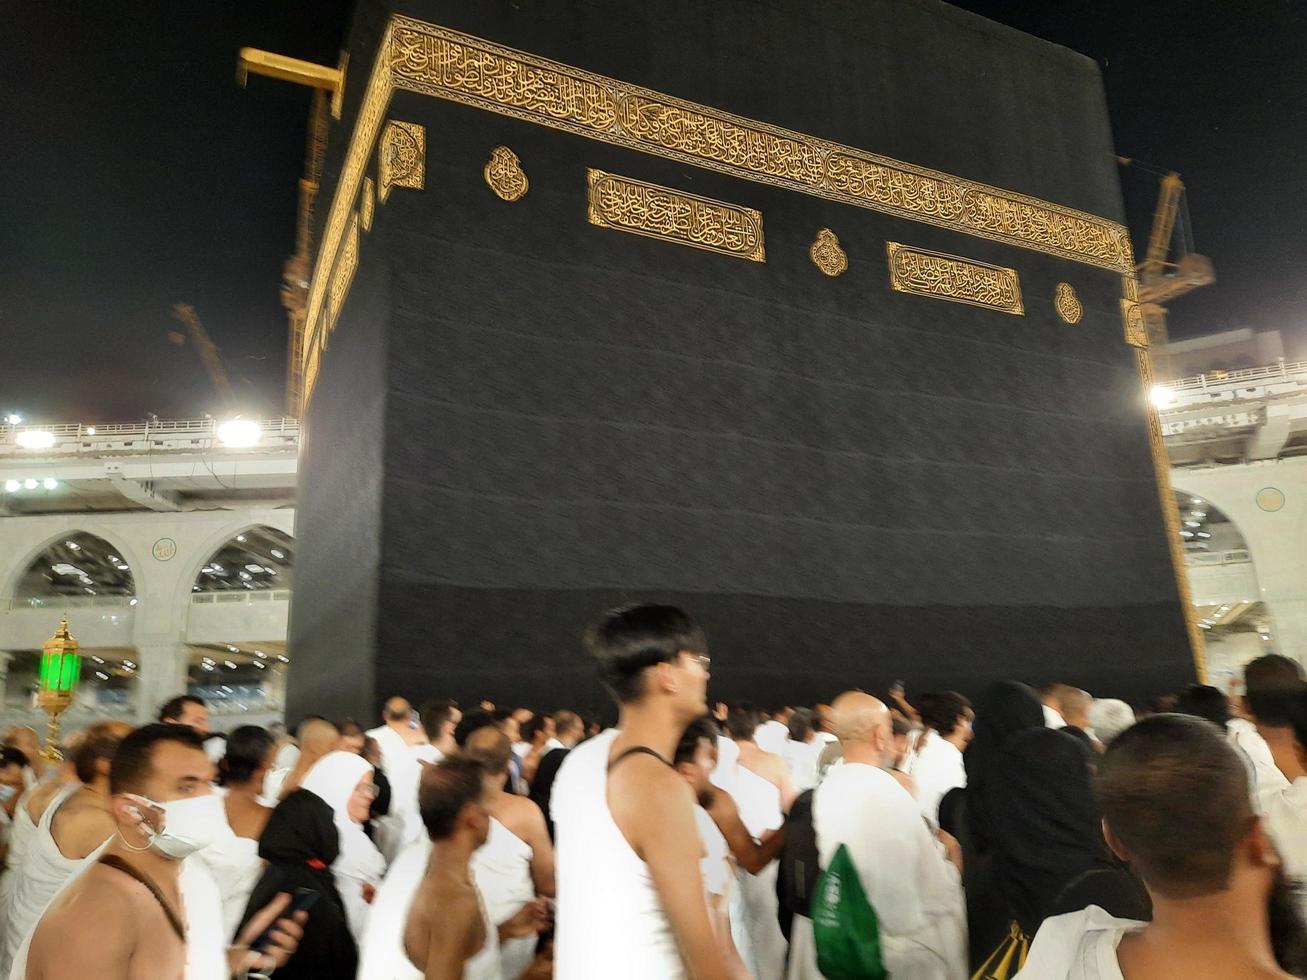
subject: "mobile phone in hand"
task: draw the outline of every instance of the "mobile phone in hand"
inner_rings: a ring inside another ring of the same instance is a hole
[[[298,911],[308,913],[321,896],[321,892],[305,887],[299,887],[294,890],[291,901],[281,915],[257,938],[250,945],[251,950],[262,953],[271,943],[271,934],[277,927],[279,920],[285,918],[292,918]]]

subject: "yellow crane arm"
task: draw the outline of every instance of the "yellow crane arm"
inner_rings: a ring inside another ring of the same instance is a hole
[[[234,407],[234,396],[227,373],[223,366],[217,349],[202,325],[194,308],[188,304],[177,303],[172,307],[172,315],[185,326],[218,395],[225,402],[224,407],[229,410]]]

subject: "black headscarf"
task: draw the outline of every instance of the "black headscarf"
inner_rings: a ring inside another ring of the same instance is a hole
[[[252,893],[240,928],[281,892],[295,893],[296,889],[311,889],[320,895],[308,914],[299,948],[286,965],[277,970],[277,978],[301,978],[305,980],[355,980],[358,954],[330,868],[338,854],[339,840],[331,807],[310,791],[296,790],[280,803],[271,815],[259,842],[259,854],[268,864]]]
[[[1011,739],[1026,731],[1044,728],[1043,707],[1034,691],[1026,685],[1013,681],[1000,681],[987,688],[975,706],[974,735],[963,757],[967,776],[966,810],[969,829],[977,847],[985,851],[991,847],[994,830],[994,813],[1007,802],[997,774],[998,765],[1004,749]]]
[[[1051,914],[1056,900],[1067,884],[1089,871],[1116,869],[1102,836],[1100,816],[1092,796],[1088,754],[1081,742],[1066,732],[1041,727],[1011,737],[1001,753],[995,775],[1006,804],[992,811],[994,834],[994,869],[1000,891],[1027,934],[1032,936],[1044,918]]]

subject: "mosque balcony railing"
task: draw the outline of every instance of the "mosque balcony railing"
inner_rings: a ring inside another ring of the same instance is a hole
[[[1307,361],[1287,361],[1281,360],[1274,364],[1228,371],[1219,370],[1159,383],[1159,387],[1168,388],[1177,394],[1222,392],[1245,386],[1249,387],[1278,382],[1298,382],[1307,384]]]
[[[47,425],[22,423],[18,425],[0,424],[0,456],[42,457],[189,449],[208,451],[251,452],[273,449],[298,448],[301,421],[287,417],[251,419],[259,425],[258,441],[248,445],[230,445],[219,436],[218,429],[223,423],[215,418],[99,424],[68,423]],[[40,443],[32,444],[33,436],[39,437]]]
[[[192,594],[191,599],[192,604],[248,604],[264,602],[289,601],[293,591],[289,589],[197,592]]]
[[[1233,549],[1221,552],[1191,552],[1186,555],[1186,563],[1192,566],[1217,566],[1243,564],[1248,564],[1252,562],[1251,553],[1246,549]]]
[[[101,596],[81,595],[83,596],[52,596],[11,598],[9,608],[15,610],[40,609],[48,609],[56,611],[65,609],[112,608],[135,607],[139,601],[136,597],[115,595]]]

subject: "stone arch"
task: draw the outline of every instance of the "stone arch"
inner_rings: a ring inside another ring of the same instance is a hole
[[[140,584],[138,570],[142,567],[139,558],[123,538],[114,532],[92,524],[79,524],[46,535],[24,553],[24,557],[10,568],[0,590],[0,601],[7,604],[16,597],[22,582],[37,559],[60,542],[74,539],[81,536],[97,539],[112,549],[111,553],[121,558],[131,573],[133,585],[130,595],[136,595]]]
[[[287,511],[285,519],[279,519],[283,512],[275,512],[271,520],[253,521],[248,520],[230,523],[219,528],[205,538],[190,554],[190,562],[185,574],[178,579],[176,601],[180,604],[189,604],[193,588],[200,576],[201,572],[226,545],[244,533],[267,529],[294,541],[293,525],[294,511]]]

